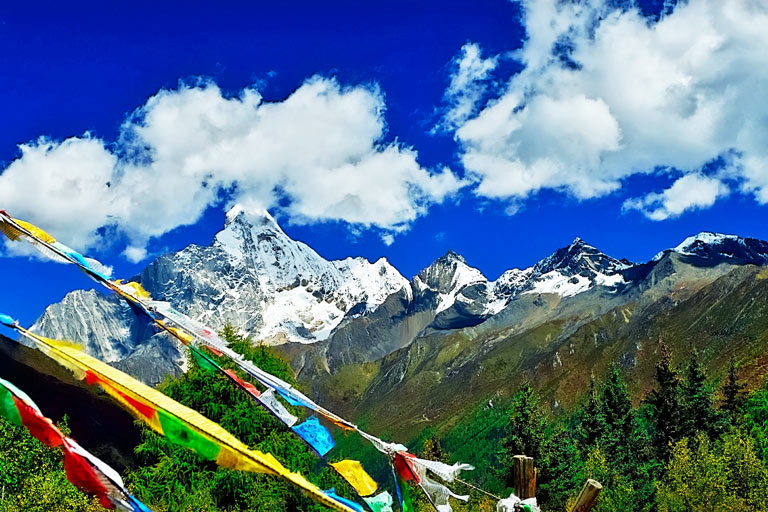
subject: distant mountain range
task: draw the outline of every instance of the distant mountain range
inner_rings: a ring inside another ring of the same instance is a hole
[[[328,262],[306,245],[287,236],[267,211],[247,212],[236,206],[227,215],[226,224],[208,247],[195,245],[157,258],[136,278],[153,296],[217,329],[229,323],[259,342],[275,345],[289,358],[311,394],[354,416],[366,415],[372,423],[391,429],[410,428],[404,417],[416,422],[442,422],[477,402],[510,392],[525,376],[538,384],[556,408],[573,402],[592,374],[598,374],[612,361],[620,361],[635,378],[632,383],[638,390],[650,382],[658,337],[663,337],[682,354],[699,345],[716,372],[732,354],[757,371],[768,341],[768,273],[768,243],[760,240],[705,232],[688,238],[675,248],[660,251],[650,262],[635,263],[610,257],[579,238],[527,269],[510,269],[492,282],[455,252],[448,252],[408,281],[384,258],[372,263],[360,257]],[[87,351],[153,384],[167,374],[183,371],[187,362],[179,345],[153,329],[115,297],[79,289],[48,308],[33,327],[44,336],[83,341]]]

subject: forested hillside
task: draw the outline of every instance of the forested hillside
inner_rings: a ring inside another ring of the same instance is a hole
[[[732,364],[725,379],[710,379],[696,351],[680,365],[674,365],[665,343],[660,344],[652,390],[634,408],[620,367],[612,364],[604,375],[596,375],[571,414],[552,415],[530,383],[524,382],[507,403],[486,404],[451,427],[442,430],[426,429],[411,441],[415,452],[431,459],[470,462],[477,468],[465,478],[491,493],[506,497],[511,490],[511,457],[524,453],[535,458],[539,472],[537,496],[544,511],[562,511],[575,496],[586,478],[595,478],[605,486],[596,510],[608,512],[637,511],[768,511],[768,384],[746,393],[737,365]],[[124,460],[123,475],[130,490],[155,511],[211,511],[318,510],[322,508],[272,476],[241,473],[219,468],[136,424],[142,435],[132,460]],[[199,368],[193,361],[191,370],[183,376],[166,380],[159,387],[164,393],[220,423],[251,446],[272,453],[292,470],[301,471],[323,488],[335,487],[340,494],[352,495],[351,489],[278,421],[237,392],[222,377]],[[57,451],[45,448],[19,428],[3,422],[0,437],[1,510],[97,511],[98,505],[66,482]],[[289,381],[294,377],[289,365],[267,347],[257,347],[227,330],[230,345],[263,368]],[[342,439],[329,457],[354,452],[380,483],[387,481],[386,463],[373,450],[362,450],[352,437]],[[456,501],[455,511],[494,511],[496,500],[457,483],[459,490],[472,496],[468,506]],[[418,512],[432,509],[415,487],[412,492]],[[105,440],[116,433],[106,431],[98,433]]]

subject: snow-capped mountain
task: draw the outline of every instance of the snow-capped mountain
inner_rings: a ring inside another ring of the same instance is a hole
[[[291,239],[266,210],[246,211],[237,205],[228,212],[225,225],[209,246],[190,245],[183,250],[158,257],[136,278],[155,299],[170,302],[175,308],[216,329],[229,323],[256,341],[274,345],[290,343],[317,344],[329,367],[379,358],[408,345],[426,330],[444,331],[474,326],[498,315],[524,296],[552,294],[559,301],[571,300],[595,288],[619,296],[671,253],[731,263],[768,263],[768,242],[704,233],[688,239],[674,249],[665,251],[649,263],[637,265],[610,257],[579,238],[526,269],[508,269],[493,282],[451,250],[408,281],[384,257],[372,263],[361,257],[329,262],[304,243]],[[153,329],[117,298],[94,292],[74,291],[46,310],[33,328],[45,336],[82,341],[89,353],[120,366],[133,369],[149,382],[156,381],[172,369],[184,369],[183,350]]]
[[[216,235],[211,247],[192,245],[178,252],[160,257],[141,274],[140,281],[153,297],[170,302],[174,307],[215,328],[219,328],[228,323],[238,327],[243,333],[270,344],[289,342],[310,343],[325,339],[351,309],[373,311],[392,293],[409,286],[408,281],[383,258],[372,264],[363,258],[349,258],[338,261],[325,260],[307,245],[289,238],[266,210],[247,212],[237,205],[228,212],[225,228]]]
[[[436,312],[438,313],[452,306],[456,300],[457,295],[467,286],[477,283],[484,283],[488,281],[479,270],[469,266],[463,257],[453,251],[449,251],[415,276],[412,281],[413,288],[418,291],[431,290],[437,294],[437,303]]]
[[[672,252],[687,256],[694,256],[710,258],[723,258],[741,262],[761,265],[768,262],[768,242],[753,238],[744,238],[734,235],[706,232],[702,232],[696,235],[686,238],[683,242],[674,248],[661,251],[652,259],[657,262],[667,253]]]
[[[480,271],[468,266],[462,258],[452,252],[439,259],[415,278],[413,283],[414,289],[422,289],[425,285],[440,293],[440,304],[436,313],[452,309],[440,317],[438,323],[443,326],[454,327],[459,324],[463,326],[479,322],[502,311],[509,303],[521,294],[554,294],[564,297],[571,297],[599,286],[614,289],[626,283],[622,272],[631,267],[631,263],[610,257],[577,237],[572,243],[526,269],[511,269],[506,271],[495,281],[488,281]],[[436,283],[435,275],[442,277],[442,281]],[[450,277],[450,287],[446,284]],[[453,321],[445,322],[450,317]]]
[[[566,297],[575,295],[584,292],[597,285],[608,287],[616,287],[624,282],[621,272],[632,266],[628,261],[621,261],[607,255],[577,237],[570,245],[557,251],[553,254],[536,264],[531,271],[531,276],[523,289],[523,293],[554,293]]]

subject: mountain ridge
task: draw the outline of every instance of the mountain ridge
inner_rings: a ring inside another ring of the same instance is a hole
[[[383,257],[373,263],[362,257],[327,261],[306,244],[290,238],[266,209],[248,211],[237,204],[227,212],[225,225],[208,246],[191,245],[153,260],[136,278],[155,299],[168,301],[177,309],[217,329],[229,323],[256,341],[279,346],[292,357],[297,370],[312,376],[334,372],[346,365],[373,362],[412,344],[419,336],[515,321],[525,326],[544,312],[538,304],[551,304],[545,315],[561,310],[583,310],[578,303],[593,300],[604,305],[588,314],[647,289],[660,289],[667,277],[680,271],[667,256],[671,254],[707,262],[696,267],[703,270],[706,265],[768,263],[768,243],[729,235],[694,236],[646,263],[633,263],[607,255],[579,237],[528,268],[506,270],[493,282],[456,252],[450,250],[408,280]],[[159,381],[164,374],[184,371],[186,363],[182,348],[162,334],[157,334],[115,297],[106,297],[96,292],[71,291],[61,302],[48,307],[33,328],[45,336],[83,341],[88,352],[133,372],[149,383]]]

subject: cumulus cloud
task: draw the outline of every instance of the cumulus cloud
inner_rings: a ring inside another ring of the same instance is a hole
[[[442,127],[448,129],[458,127],[476,113],[476,109],[487,90],[487,82],[492,71],[498,66],[498,56],[483,58],[481,54],[481,47],[475,43],[467,43],[462,47],[460,55],[456,57],[452,63],[452,71],[450,83],[445,93],[445,99],[449,107],[442,120]]]
[[[697,174],[688,174],[677,179],[671,187],[659,193],[650,193],[640,198],[627,199],[623,205],[623,210],[638,210],[644,213],[650,219],[659,221],[678,216],[688,210],[711,207],[719,197],[728,195],[729,189],[723,182],[716,178],[712,178]]]
[[[384,98],[375,87],[343,87],[334,79],[313,77],[282,102],[264,102],[257,89],[246,89],[236,96],[227,98],[213,82],[160,91],[124,121],[119,139],[113,145],[88,135],[57,142],[44,139],[20,146],[21,156],[0,173],[0,204],[15,215],[40,224],[81,250],[95,245],[104,233],[125,235],[129,243],[123,254],[133,262],[146,258],[146,242],[179,226],[194,224],[207,207],[220,204],[225,196],[230,204],[238,201],[247,208],[279,208],[294,222],[342,221],[359,228],[376,228],[390,234],[405,231],[414,220],[427,212],[430,205],[444,200],[466,184],[447,168],[430,171],[418,165],[416,150],[385,141]]]
[[[528,40],[514,55],[525,67],[510,79],[503,91],[483,104],[478,114],[461,123],[456,131],[464,167],[477,183],[476,194],[517,203],[543,189],[557,189],[583,200],[620,190],[624,179],[633,174],[674,170],[685,176],[667,191],[628,202],[656,218],[672,217],[693,207],[706,207],[723,194],[723,178],[730,182],[730,188],[752,195],[760,204],[768,202],[768,96],[762,93],[768,80],[768,6],[765,2],[705,0],[682,3],[655,22],[634,9],[618,10],[604,1],[529,0],[522,2]],[[736,155],[729,174],[713,181],[703,177],[702,168],[724,155]],[[682,197],[685,183],[700,185],[701,198]]]

